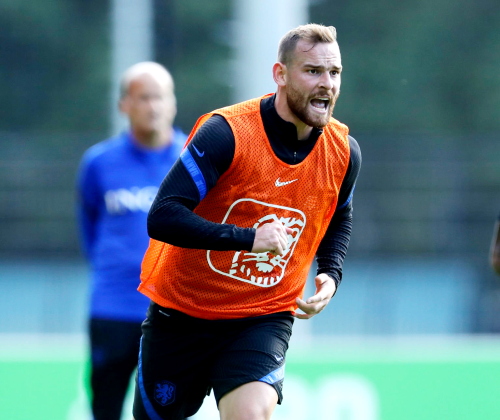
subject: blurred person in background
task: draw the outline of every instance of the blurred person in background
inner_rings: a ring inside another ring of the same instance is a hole
[[[490,263],[495,272],[500,276],[500,214],[494,227],[490,250]]]
[[[90,319],[89,324],[91,359],[91,404],[95,420],[119,420],[131,375],[137,365],[141,328],[149,302],[147,298],[137,291],[140,279],[141,263],[149,241],[147,233],[147,215],[162,180],[178,157],[188,136],[172,126],[177,109],[173,81],[169,72],[160,64],[152,62],[141,62],[131,67],[124,73],[120,82],[120,109],[128,118],[130,130],[92,146],[82,158],[77,181],[79,224],[84,251],[91,267],[90,306]]]
[[[192,131],[188,145],[163,182],[148,216],[148,232],[152,239],[144,259],[139,290],[152,300],[143,328],[133,412],[136,420],[161,419],[182,419],[196,413],[206,396],[213,388],[221,419],[269,420],[277,403],[281,403],[286,355],[294,318],[309,319],[322,311],[336,292],[342,277],[342,266],[347,251],[352,225],[352,197],[361,162],[360,148],[346,126],[330,117],[340,91],[342,64],[335,28],[312,24],[293,29],[280,40],[277,62],[272,69],[278,92],[211,112],[200,118]],[[315,295],[303,300],[306,278],[315,254],[318,264]]]

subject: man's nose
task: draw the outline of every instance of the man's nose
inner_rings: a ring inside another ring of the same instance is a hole
[[[149,109],[154,110],[152,111],[157,111],[161,105],[161,101],[156,98],[150,98],[148,101],[148,105]]]
[[[333,88],[334,84],[333,79],[330,74],[329,72],[325,72],[321,75],[320,82],[320,87],[330,90]]]

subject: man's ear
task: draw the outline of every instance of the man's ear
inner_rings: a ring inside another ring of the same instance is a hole
[[[130,97],[126,96],[120,100],[118,104],[119,110],[123,113],[127,115],[129,114],[130,107],[130,103],[129,98]]]
[[[278,62],[276,62],[273,67],[273,76],[274,80],[280,88],[286,86],[287,74],[287,68],[285,64]]]

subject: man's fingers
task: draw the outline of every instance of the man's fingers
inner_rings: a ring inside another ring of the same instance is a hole
[[[288,228],[287,228],[282,225],[283,229],[280,230],[280,239],[284,242],[282,242],[284,250],[288,248],[288,237],[286,229],[290,229]]]
[[[295,313],[294,316],[295,318],[302,319],[309,319],[313,317],[315,315],[303,314],[299,313]]]
[[[275,249],[273,253],[273,255],[283,255],[283,254],[288,247],[288,237],[285,230],[285,226],[278,222],[277,223],[278,230],[277,235],[277,237],[279,244]]]
[[[285,251],[288,247],[288,241],[286,237],[284,238],[285,237],[280,237],[280,243],[283,251]]]
[[[255,253],[269,252],[274,255],[283,255],[284,251],[288,248],[288,242],[287,229],[280,221],[276,221],[262,225],[257,228],[253,246],[251,251]]]
[[[304,302],[301,298],[297,297],[296,300],[296,301],[298,308],[305,312],[307,312],[309,310],[308,306],[305,301]]]
[[[298,298],[297,297],[296,302],[299,308],[303,311],[308,314],[313,314],[318,312],[318,309],[321,309],[323,305],[319,304],[316,302],[311,303],[303,301],[302,299]]]
[[[273,251],[271,251],[272,254],[276,256],[278,255],[282,255],[283,253],[283,248],[280,241],[278,241],[278,243]]]
[[[315,299],[319,296],[315,295],[307,300],[307,302],[297,297],[296,301],[298,308],[304,312],[304,314],[299,313],[295,313],[295,317],[302,319],[310,319],[315,315],[319,313],[327,306],[328,300],[326,299],[320,299],[314,302],[310,302],[314,297]]]
[[[332,298],[336,291],[336,285],[334,281],[331,277],[326,274],[321,274],[316,276],[315,280],[317,288],[316,295],[321,295],[325,299]]]
[[[327,298],[327,296],[323,296],[322,292],[317,294],[307,299],[306,303],[309,304],[311,304],[319,302]]]
[[[265,224],[257,228],[254,244],[251,251],[255,253],[270,252],[273,256],[281,256],[288,249],[289,243],[289,235],[293,234],[294,230],[285,226],[281,221],[273,221],[273,222]]]
[[[304,312],[306,312],[304,314],[295,312],[294,316],[297,318],[302,319],[309,319],[314,315],[312,315],[308,313],[310,309],[309,308],[307,304],[301,299],[297,297],[296,301],[298,308]]]
[[[301,299],[302,298],[297,297],[296,300],[297,305],[302,309],[302,307],[306,307],[307,306],[306,302]]]
[[[320,274],[315,279],[317,287],[316,294],[310,297],[305,301],[298,297],[296,299],[296,303],[299,309],[303,311],[306,314],[295,313],[295,317],[302,319],[309,319],[323,310],[330,301],[336,289],[334,281],[327,276]]]

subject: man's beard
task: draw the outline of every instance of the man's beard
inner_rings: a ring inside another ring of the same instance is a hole
[[[314,97],[323,96],[329,96],[322,93],[318,93],[309,97],[304,97],[299,90],[295,89],[293,85],[289,85],[287,91],[287,103],[292,112],[304,123],[309,126],[319,128],[325,127],[329,121],[335,106],[335,104],[340,92],[335,97],[331,99],[327,106],[328,108],[326,113],[322,115],[315,113],[308,107],[313,106],[309,103]]]

